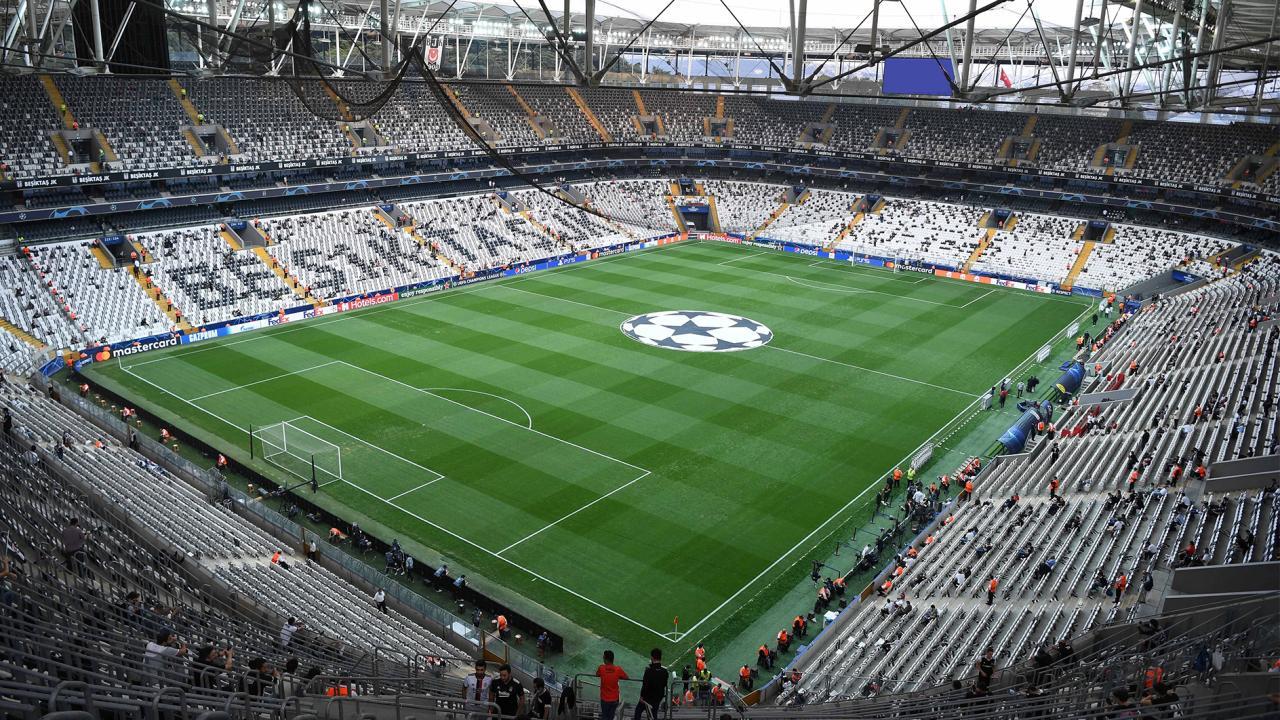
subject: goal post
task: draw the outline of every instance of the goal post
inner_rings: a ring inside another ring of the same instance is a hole
[[[343,479],[342,464],[342,450],[339,446],[303,429],[290,420],[253,428],[250,433],[252,454],[273,465],[307,482],[323,485]]]

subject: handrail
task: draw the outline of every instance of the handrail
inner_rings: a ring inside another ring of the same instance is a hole
[[[183,720],[188,719],[188,714],[186,706],[186,693],[180,688],[172,686],[166,686],[157,690],[152,700],[151,709],[153,720],[162,720],[159,707],[161,698],[169,694],[173,694],[177,695],[180,703],[179,709]]]
[[[51,709],[56,709],[59,697],[63,690],[77,689],[81,690],[87,707],[91,708],[92,704],[89,700],[89,694],[86,683],[82,681],[77,681],[65,680],[58,683],[51,692],[49,700],[49,705]]]

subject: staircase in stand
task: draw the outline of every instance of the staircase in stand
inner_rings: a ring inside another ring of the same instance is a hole
[[[194,329],[180,310],[164,292],[144,272],[135,272],[131,270],[129,273],[142,290],[152,301],[161,312],[182,332],[188,332]]]
[[[326,304],[311,294],[298,278],[289,272],[287,267],[275,258],[264,247],[253,247],[252,252],[300,299],[318,308]]]
[[[791,204],[784,200],[780,204],[767,219],[748,236],[748,240],[753,240],[763,232],[780,217],[784,214]]]
[[[863,220],[866,215],[862,212],[857,212],[851,220],[842,228],[840,232],[824,249],[825,252],[831,253],[835,252],[840,242],[847,238],[855,226]]]
[[[1083,241],[1080,249],[1069,272],[1064,280],[1060,285],[1061,289],[1068,291],[1073,289],[1075,283],[1087,264],[1089,258],[1095,247],[1096,243],[1091,241]]]
[[[45,350],[49,345],[14,324],[6,318],[0,316],[0,328],[17,338],[26,344],[37,350]]]
[[[963,266],[963,272],[969,273],[972,267],[989,247],[996,233],[995,229],[987,229],[984,233],[978,245],[969,256]]]
[[[77,123],[68,105],[52,77],[46,74],[41,74],[39,78],[42,86],[55,111],[59,114],[64,129],[70,130],[77,127]],[[66,110],[61,109],[65,106]]]
[[[193,125],[201,124],[202,121],[199,113],[192,102],[184,92],[184,89],[176,79],[172,78],[168,80],[168,84],[174,96],[182,107]]]
[[[504,85],[526,114],[526,120],[540,140],[545,139],[547,134],[545,129],[536,122],[537,113],[521,95],[514,85],[510,84]]]
[[[613,140],[612,136],[591,109],[576,88],[566,87],[565,91],[571,98],[603,141],[610,144]]]
[[[221,230],[219,233],[220,237],[228,244],[232,251],[239,251],[243,249],[243,247],[240,241],[234,234],[227,230]]]
[[[115,262],[107,252],[97,243],[90,244],[90,253],[95,258],[102,269],[111,269],[115,267]]]
[[[638,115],[644,116],[649,114],[646,109],[643,98],[637,88],[632,90],[633,99],[638,111]]]

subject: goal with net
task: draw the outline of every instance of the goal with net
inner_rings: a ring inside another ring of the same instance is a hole
[[[341,447],[299,427],[290,420],[252,429],[250,433],[252,454],[277,467],[305,481],[323,485],[343,480]]]

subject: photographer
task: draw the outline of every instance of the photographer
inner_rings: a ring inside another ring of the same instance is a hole
[[[229,682],[227,674],[232,672],[234,661],[234,649],[229,646],[223,649],[219,649],[214,646],[206,646],[198,649],[191,667],[191,684],[196,687],[207,689],[229,689]]]

